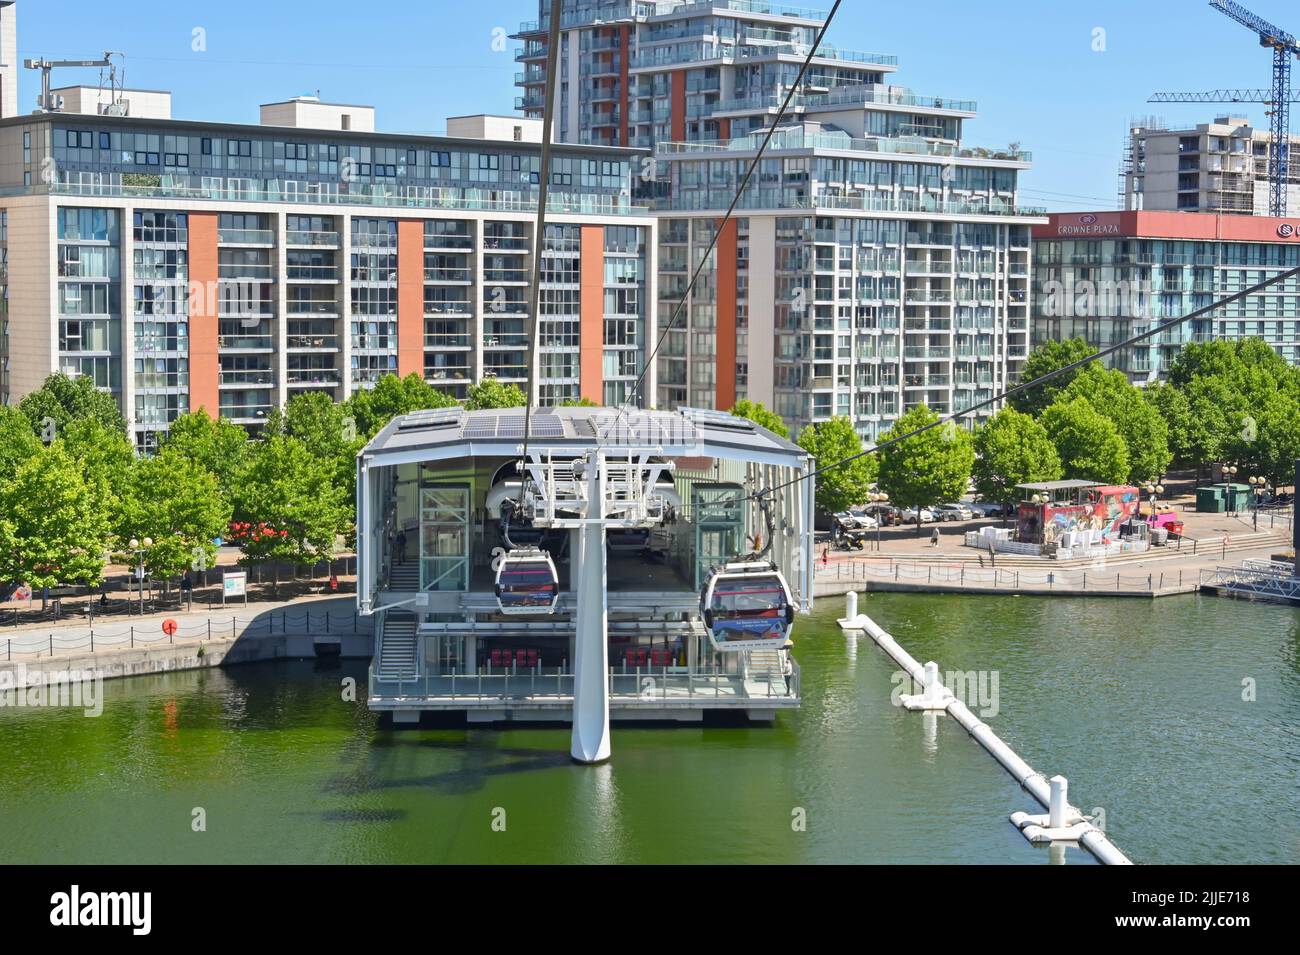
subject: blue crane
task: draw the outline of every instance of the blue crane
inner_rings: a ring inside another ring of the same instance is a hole
[[[1291,55],[1300,56],[1300,44],[1294,36],[1282,30],[1231,0],[1211,0],[1210,6],[1259,35],[1261,46],[1272,49],[1274,61],[1270,117],[1273,142],[1269,162],[1269,176],[1271,189],[1270,214],[1279,218],[1287,215],[1287,187],[1290,171],[1290,107],[1293,97],[1291,86]]]

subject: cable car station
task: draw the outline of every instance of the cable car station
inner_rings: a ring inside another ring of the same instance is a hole
[[[747,420],[712,411],[682,409],[676,412],[563,407],[534,409],[526,416],[523,408],[477,411],[449,407],[395,418],[358,454],[358,612],[376,617],[377,646],[369,677],[369,706],[411,724],[425,711],[462,712],[470,722],[571,721],[574,759],[592,763],[609,757],[609,720],[701,721],[709,711],[735,711],[754,721],[772,721],[778,711],[799,706],[799,670],[789,652],[796,613],[812,609],[813,506],[810,457],[800,447]]]

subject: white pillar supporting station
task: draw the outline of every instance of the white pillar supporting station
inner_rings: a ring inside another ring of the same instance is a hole
[[[588,764],[602,762],[610,757],[609,673],[607,628],[605,527],[604,523],[605,477],[603,453],[593,450],[585,458],[588,508],[579,534],[580,542],[575,569],[578,577],[575,620],[574,689],[571,755],[575,761]]]

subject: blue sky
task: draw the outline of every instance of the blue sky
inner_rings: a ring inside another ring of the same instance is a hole
[[[1130,118],[1155,114],[1176,125],[1206,121],[1229,106],[1153,105],[1145,101],[1153,91],[1268,86],[1272,62],[1252,34],[1198,0],[982,0],[914,0],[909,3],[844,0],[830,39],[840,47],[895,54],[901,59],[897,81],[923,94],[978,100],[980,116],[967,125],[967,142],[999,147],[1014,141],[1033,151],[1036,166],[1023,180],[1025,202],[1059,209],[1112,207],[1115,199],[1121,147]],[[537,18],[536,0],[402,0],[373,4],[327,0],[288,3],[229,0],[200,9],[166,0],[18,0],[19,57],[94,58],[105,49],[126,51],[126,85],[173,90],[176,117],[253,123],[260,103],[318,91],[327,100],[376,105],[381,130],[410,132],[441,132],[447,115],[513,111],[514,40],[494,50],[494,30],[513,32],[521,20]],[[1300,33],[1300,11],[1292,0],[1245,0],[1253,11],[1294,33]],[[20,109],[33,109],[39,73],[21,70]],[[94,70],[56,72],[55,84],[95,80]],[[1232,111],[1264,124],[1263,106],[1231,106]],[[196,29],[202,30],[207,50],[193,50]],[[828,8],[831,2],[801,1]]]

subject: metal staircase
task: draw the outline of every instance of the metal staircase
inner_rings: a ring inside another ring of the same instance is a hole
[[[420,565],[418,561],[409,559],[399,563],[394,563],[390,569],[388,589],[391,591],[416,592],[420,590]]]
[[[746,669],[745,685],[747,694],[751,696],[764,697],[788,696],[789,692],[786,679],[784,653],[780,649],[757,649],[749,651]]]
[[[385,613],[380,635],[380,643],[377,654],[376,677],[382,681],[414,680],[418,675],[419,642],[416,632],[416,620],[414,615],[397,611],[389,611]]]

